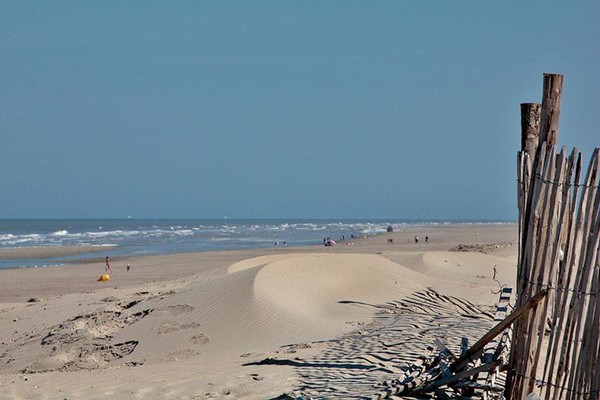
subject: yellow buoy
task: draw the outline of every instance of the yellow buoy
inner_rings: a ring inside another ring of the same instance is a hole
[[[99,281],[108,281],[110,280],[110,276],[107,274],[103,274],[103,276],[102,274],[98,280]]]

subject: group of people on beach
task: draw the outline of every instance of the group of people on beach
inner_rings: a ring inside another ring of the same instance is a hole
[[[323,245],[327,247],[333,246],[337,243],[329,237],[327,237],[323,239]]]
[[[347,245],[351,245],[354,243],[352,242],[355,238],[355,235],[353,234],[351,235],[350,236],[350,240],[347,239],[345,235],[341,235],[339,239],[340,243],[342,243],[342,242]],[[323,245],[327,247],[328,247],[332,246],[336,244],[336,241],[329,237],[325,237],[327,238],[323,238]]]

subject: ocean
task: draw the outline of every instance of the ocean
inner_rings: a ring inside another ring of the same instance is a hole
[[[2,219],[0,223],[0,248],[47,246],[117,246],[109,251],[111,256],[133,256],[255,248],[263,248],[277,246],[301,246],[322,244],[325,237],[337,239],[343,235],[348,239],[352,234],[356,237],[369,236],[385,232],[390,225],[395,230],[404,230],[414,226],[447,224],[451,222],[437,221],[359,220],[276,220],[245,219],[241,220],[227,219],[214,220],[192,219]],[[69,261],[69,256],[60,258],[5,260],[0,259],[0,268],[44,267],[63,264]],[[72,255],[70,259],[98,258],[98,253]]]

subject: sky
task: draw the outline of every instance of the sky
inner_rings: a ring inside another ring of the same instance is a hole
[[[266,218],[500,220],[516,220],[516,157],[520,144],[520,102],[541,102],[543,73],[564,74],[559,144],[581,149],[586,160],[600,143],[600,2],[595,1],[347,1],[99,1],[0,1],[0,218]]]

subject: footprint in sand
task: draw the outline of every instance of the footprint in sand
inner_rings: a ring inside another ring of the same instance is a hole
[[[100,338],[106,338],[125,327],[134,323],[151,313],[152,309],[147,309],[132,314],[115,311],[96,311],[91,313],[79,315],[60,324],[51,328],[50,332],[42,339],[41,345],[69,344],[84,339],[88,340]]]
[[[173,315],[177,315],[179,314],[193,311],[195,307],[185,304],[178,304],[176,305],[171,305],[164,307],[158,309],[157,311],[167,313],[165,314]]]
[[[194,344],[199,345],[203,345],[208,343],[209,342],[209,338],[206,335],[202,334],[198,334],[200,335],[195,335],[190,338],[190,341]]]
[[[157,334],[162,335],[175,332],[182,330],[189,329],[194,329],[200,327],[200,324],[196,322],[188,323],[165,322],[164,322],[159,326]]]
[[[299,350],[312,348],[311,344],[305,343],[297,343],[299,344],[294,344],[283,346],[282,347],[282,352],[285,354],[290,354],[295,353]]]
[[[88,343],[81,346],[68,346],[60,350],[55,354],[49,357],[45,357],[38,360],[31,364],[21,371],[23,373],[37,373],[55,371],[76,371],[84,369],[91,370],[104,366],[112,361],[120,359],[132,353],[138,345],[138,341],[126,341],[128,342],[118,343],[113,345],[109,343]]]
[[[188,349],[184,349],[180,350],[170,353],[163,358],[163,361],[167,362],[174,361],[178,361],[192,357],[197,355],[200,354],[198,351],[190,348]]]
[[[152,312],[150,308],[135,313],[131,313],[124,310],[119,311],[109,310],[98,310],[90,313],[78,315],[50,328],[49,332],[40,340],[41,334],[32,332],[30,337],[21,341],[19,345],[41,345],[40,351],[45,352],[47,356],[41,356],[37,351],[35,356],[31,356],[32,360],[21,372],[26,373],[32,373],[50,371],[75,371],[83,369],[95,369],[104,367],[113,361],[124,357],[132,353],[138,345],[138,341],[131,341],[113,344],[112,341],[114,334],[126,327],[135,323]]]

